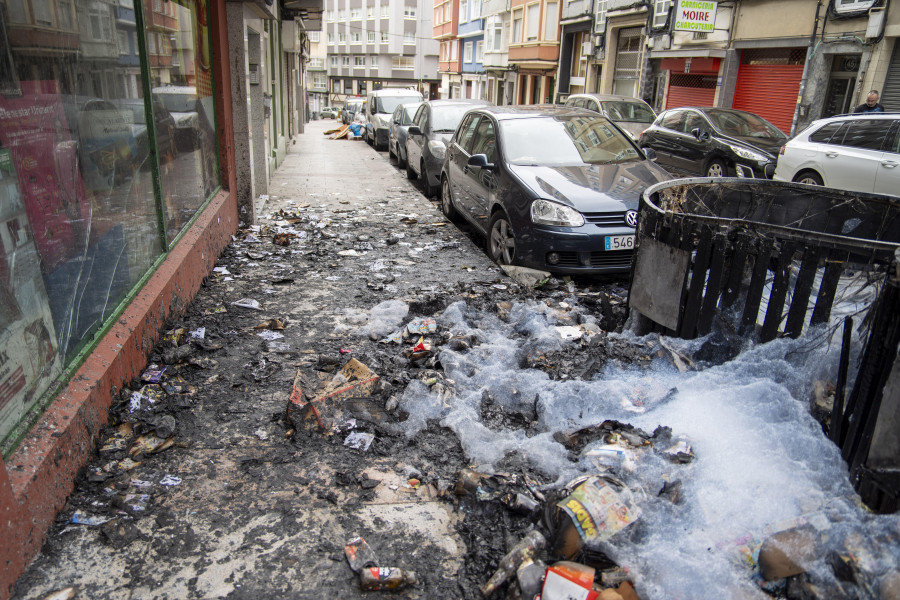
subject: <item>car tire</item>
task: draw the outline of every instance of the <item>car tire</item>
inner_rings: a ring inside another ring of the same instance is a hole
[[[721,159],[713,159],[706,165],[705,173],[707,177],[727,177],[727,167]]]
[[[809,185],[823,186],[824,182],[821,176],[814,171],[805,171],[794,177],[793,182]]]
[[[409,180],[414,180],[418,178],[418,176],[412,168],[410,164],[407,161],[406,168],[406,173]]]
[[[430,183],[430,179],[427,171],[427,167],[423,160],[421,164],[420,172],[422,181],[423,193],[428,199],[436,195],[438,191],[437,187]]]
[[[441,184],[441,207],[443,214],[451,221],[458,219],[459,214],[454,205],[452,200],[452,196],[448,178],[443,176]]]
[[[403,150],[398,145],[397,154],[397,163],[399,168],[403,169],[408,167],[407,160],[403,154]]]
[[[374,141],[373,137],[370,137],[368,129],[366,131],[366,141],[369,145],[374,147]]]
[[[515,236],[506,214],[502,210],[494,213],[491,218],[488,226],[487,247],[487,251],[490,258],[499,265],[512,265],[516,264],[516,247]]]

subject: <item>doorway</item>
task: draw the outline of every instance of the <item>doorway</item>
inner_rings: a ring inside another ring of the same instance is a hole
[[[837,55],[833,58],[831,74],[824,101],[822,116],[823,118],[851,112],[853,108],[852,104],[856,94],[856,82],[860,61],[860,55]]]

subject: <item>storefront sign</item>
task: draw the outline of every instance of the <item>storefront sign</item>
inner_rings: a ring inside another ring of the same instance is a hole
[[[711,32],[714,30],[717,2],[713,2],[694,0],[679,0],[676,10],[676,15],[674,27],[674,31],[707,32]]]

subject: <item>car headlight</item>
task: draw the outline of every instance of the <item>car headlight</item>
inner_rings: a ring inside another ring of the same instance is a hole
[[[571,208],[558,203],[542,199],[538,199],[532,202],[530,211],[532,222],[536,224],[557,226],[574,227],[579,227],[584,225],[584,218],[581,213]]]
[[[768,162],[770,158],[760,153],[749,150],[741,147],[733,146],[729,146],[736,155],[742,158],[753,161],[762,162]]]
[[[439,160],[443,160],[445,156],[446,150],[446,145],[441,141],[437,140],[433,140],[428,142],[428,148],[432,156],[433,156]]]

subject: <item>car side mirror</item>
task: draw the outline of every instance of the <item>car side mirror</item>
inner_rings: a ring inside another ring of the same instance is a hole
[[[468,159],[467,164],[470,167],[476,167],[486,169],[494,169],[495,165],[492,163],[488,162],[488,158],[486,154],[475,154]]]
[[[408,130],[408,134],[409,136],[413,136],[422,135],[422,132],[419,126],[413,125],[411,125]]]
[[[647,147],[642,149],[646,158],[651,161],[656,161],[658,157],[656,151],[652,148]]]

